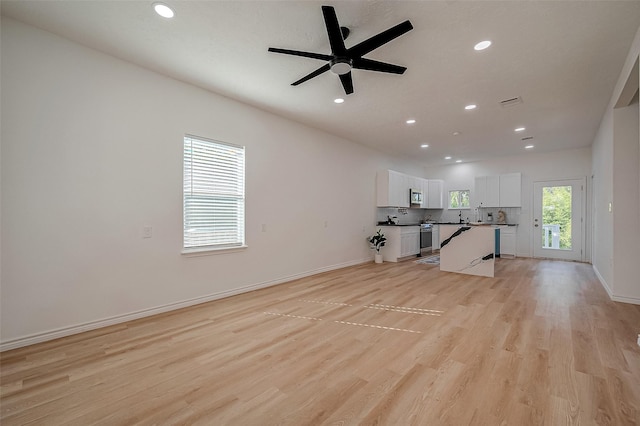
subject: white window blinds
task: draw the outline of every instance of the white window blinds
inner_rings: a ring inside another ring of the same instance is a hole
[[[183,206],[184,241],[183,245],[184,249],[205,248],[222,248],[244,246],[244,147],[240,147],[185,135],[184,142],[184,177]]]

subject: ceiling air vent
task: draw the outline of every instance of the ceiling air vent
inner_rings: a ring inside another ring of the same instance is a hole
[[[521,138],[522,141],[532,140],[533,138],[533,136],[529,136]]]
[[[498,103],[503,107],[507,107],[512,106],[523,103],[523,99],[520,96],[512,98],[503,100]]]

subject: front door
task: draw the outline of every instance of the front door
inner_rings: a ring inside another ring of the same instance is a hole
[[[532,235],[534,247],[533,251],[534,257],[540,257],[567,260],[584,261],[584,221],[583,217],[584,207],[584,197],[585,179],[576,179],[571,180],[534,182],[534,189]]]

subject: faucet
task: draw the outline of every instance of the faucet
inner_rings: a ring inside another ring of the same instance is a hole
[[[460,209],[459,216],[459,223],[461,224],[463,223],[462,214],[461,210]]]

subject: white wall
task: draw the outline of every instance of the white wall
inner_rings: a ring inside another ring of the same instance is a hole
[[[593,226],[594,250],[593,263],[594,269],[613,300],[640,304],[640,280],[638,280],[637,267],[640,257],[640,135],[637,99],[633,105],[626,107],[617,104],[624,98],[630,100],[637,88],[638,74],[637,64],[640,53],[640,28],[633,42],[608,106],[605,112],[593,145],[594,202],[593,207],[595,220]],[[629,93],[629,82],[633,82]],[[613,206],[609,212],[609,203]]]
[[[364,238],[375,230],[375,173],[387,167],[414,174],[421,168],[346,141],[135,66],[42,31],[2,17],[2,43],[2,192],[1,347],[6,349],[284,281],[316,272],[366,261],[373,257]],[[182,137],[187,133],[246,146],[246,250],[224,254],[190,257],[180,255],[182,240]],[[153,238],[141,239],[142,226],[153,226]]]
[[[638,185],[640,175],[639,134],[639,110],[637,102],[627,107],[614,109],[614,191],[613,195],[614,205],[613,213],[614,233],[614,289],[616,294],[625,297],[633,297],[634,289],[640,293],[640,280],[638,276],[638,262],[640,250],[640,205]],[[626,253],[636,253],[635,259]]]
[[[518,223],[517,238],[517,256],[531,257],[533,248],[531,239],[532,226],[533,183],[539,181],[578,178],[590,176],[591,170],[591,148],[583,148],[545,153],[526,152],[517,157],[502,157],[490,160],[470,163],[463,163],[437,168],[427,168],[425,173],[427,178],[441,179],[445,180],[445,195],[450,190],[468,189],[472,190],[472,200],[476,176],[497,175],[518,172],[522,172],[522,208],[518,209],[507,209],[508,222]],[[590,221],[590,183],[587,179],[587,187],[585,191],[587,198],[587,208],[585,213],[587,222],[586,260],[590,259],[589,225]],[[444,209],[441,217],[443,221],[458,221],[459,210],[450,210]],[[469,216],[472,221],[474,212],[472,208],[467,214],[463,210],[463,219]]]

